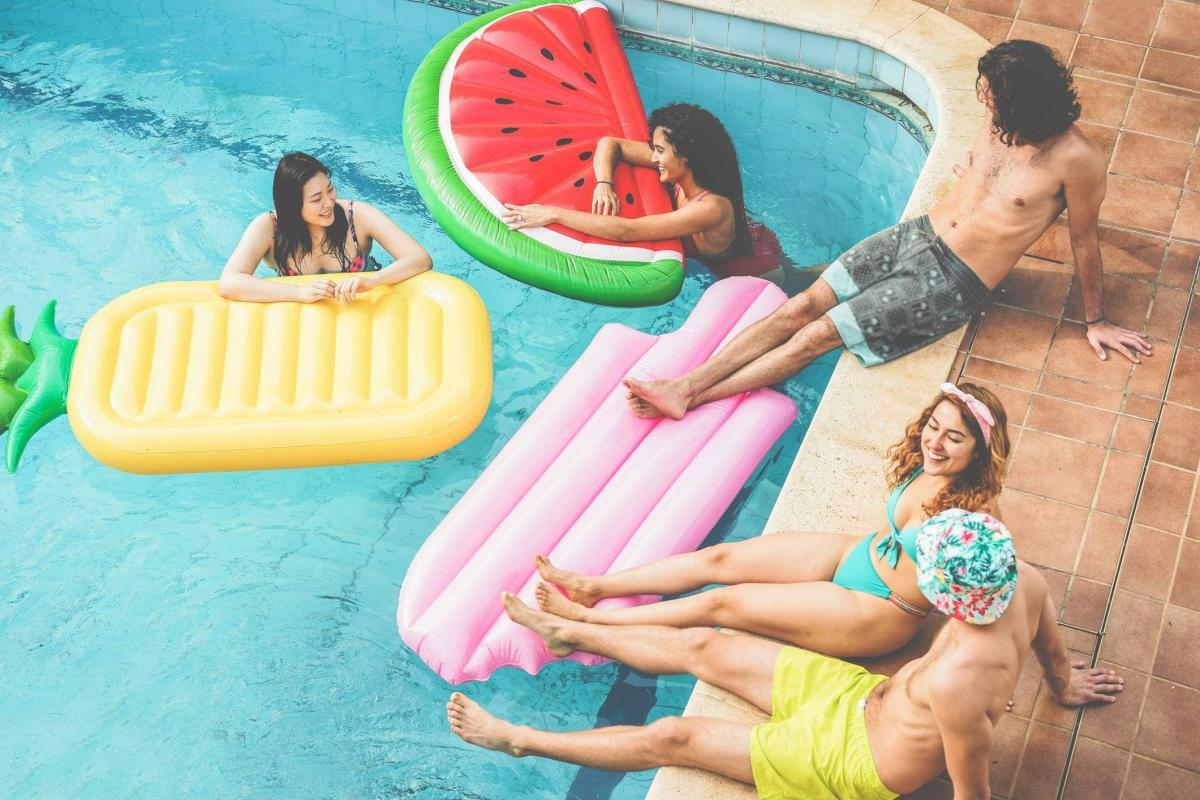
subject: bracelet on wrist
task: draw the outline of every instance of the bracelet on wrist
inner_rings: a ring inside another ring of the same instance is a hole
[[[613,182],[606,180],[597,180],[596,182],[597,184],[601,184],[601,183],[609,185],[610,187],[613,186]]]
[[[1105,314],[1101,314],[1099,317],[1093,320],[1085,320],[1085,325],[1089,326],[1097,324],[1106,320]]]

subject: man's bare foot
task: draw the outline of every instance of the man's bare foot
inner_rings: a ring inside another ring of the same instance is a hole
[[[569,599],[585,607],[590,608],[603,597],[593,580],[572,572],[555,567],[545,556],[535,554],[534,559],[535,566],[541,578],[547,582],[561,588]]]
[[[454,692],[446,706],[447,716],[452,732],[468,743],[490,750],[505,752],[513,756],[520,756],[524,753],[513,742],[519,732],[517,727],[492,715],[462,693]]]
[[[586,608],[566,597],[559,591],[549,584],[541,581],[535,591],[538,607],[543,611],[552,615],[579,622],[586,622]]]
[[[658,419],[663,417],[662,413],[652,406],[641,399],[630,393],[627,398],[630,408],[637,417],[645,419]]]
[[[569,655],[575,651],[562,637],[562,620],[547,613],[532,609],[511,593],[501,592],[501,598],[507,615],[514,622],[531,630],[542,638],[549,652],[560,659]]]
[[[664,416],[676,420],[682,419],[688,408],[688,399],[673,385],[675,381],[642,381],[627,377],[623,382],[633,396],[630,400],[631,407],[637,415],[646,418],[654,418],[648,414]],[[644,406],[649,406],[653,411],[648,410]]]

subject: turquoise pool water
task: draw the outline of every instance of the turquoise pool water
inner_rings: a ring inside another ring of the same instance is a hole
[[[677,327],[712,278],[691,270],[680,298],[660,308],[629,310],[594,307],[525,287],[473,262],[436,229],[413,189],[399,135],[404,86],[424,52],[464,16],[412,2],[173,2],[8,0],[0,9],[0,224],[4,304],[15,302],[24,331],[47,298],[59,298],[62,329],[71,336],[108,300],[150,282],[214,277],[250,217],[269,206],[272,168],[284,150],[307,149],[332,165],[341,195],[375,202],[428,247],[438,268],[472,283],[491,311],[495,341],[496,396],[479,431],[452,451],[424,462],[262,473],[138,477],[102,468],[81,450],[62,419],[34,439],[18,476],[0,476],[0,720],[0,786],[9,798],[358,798],[634,798],[643,796],[652,775],[608,776],[535,759],[517,761],[467,748],[448,732],[441,707],[449,688],[404,647],[394,629],[395,599],[408,562],[435,525],[607,321],[659,332]],[[845,100],[641,52],[630,55],[647,106],[693,98],[724,118],[741,150],[750,206],[774,228],[797,263],[820,262],[898,217],[925,155],[919,145],[891,121]],[[687,678],[648,679],[613,665],[590,669],[564,662],[533,676],[509,669],[467,690],[495,712],[555,730],[586,728],[601,722],[637,722],[680,711],[692,684]],[[802,412],[711,538],[742,538],[760,531],[833,366],[827,356],[788,386]]]

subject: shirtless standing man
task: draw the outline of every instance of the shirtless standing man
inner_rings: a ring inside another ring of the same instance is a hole
[[[1016,684],[1025,655],[1032,645],[1056,699],[1065,706],[1114,701],[1124,682],[1114,672],[1069,662],[1045,579],[1032,567],[1015,559],[1008,531],[991,516],[954,509],[933,517],[918,534],[919,587],[939,611],[950,617],[925,656],[907,664],[891,680],[851,664],[748,635],[726,635],[709,628],[679,629],[655,626],[609,626],[569,621],[530,608],[509,594],[503,598],[510,617],[538,633],[557,656],[579,649],[617,659],[640,671],[672,674],[685,672],[739,695],[771,715],[771,721],[760,725],[703,717],[667,717],[644,727],[622,726],[555,734],[518,726],[494,717],[460,693],[453,694],[446,708],[452,731],[469,743],[515,756],[536,755],[599,769],[630,771],[673,765],[705,769],[755,786],[761,798],[889,800],[914,791],[947,769],[958,800],[989,798],[989,757],[993,732]]]
[[[996,45],[979,60],[978,97],[991,114],[974,143],[956,186],[925,216],[903,222],[864,240],[839,257],[808,290],[790,299],[774,313],[748,328],[706,363],[678,378],[649,381],[626,379],[630,404],[637,416],[681,418],[689,408],[785,380],[819,356],[843,344],[867,367],[886,362],[928,345],[974,318],[1020,258],[1066,207],[1070,207],[1070,240],[1083,296],[1088,341],[1101,360],[1111,348],[1135,363],[1152,349],[1144,336],[1106,321],[1097,226],[1099,209],[1105,195],[1107,162],[1102,149],[1088,139],[1074,123],[1081,111],[1069,72],[1050,49],[1033,41],[1013,40]]]

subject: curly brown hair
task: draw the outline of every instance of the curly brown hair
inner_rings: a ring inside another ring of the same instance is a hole
[[[983,402],[991,412],[996,423],[992,428],[990,447],[985,444],[981,429],[974,415],[962,400],[952,395],[939,393],[907,427],[903,438],[889,449],[886,476],[889,489],[894,489],[917,472],[923,462],[921,443],[922,432],[937,407],[945,400],[955,406],[975,441],[974,457],[964,472],[922,507],[929,517],[950,508],[960,508],[970,511],[985,511],[1000,493],[1010,451],[1006,412],[999,398],[989,390],[971,383],[959,383],[958,388]]]
[[[992,126],[1002,142],[1008,146],[1042,142],[1067,130],[1079,118],[1081,109],[1070,71],[1054,51],[1038,42],[1017,39],[1001,42],[986,53],[978,60],[978,77],[987,79],[994,103]]]

